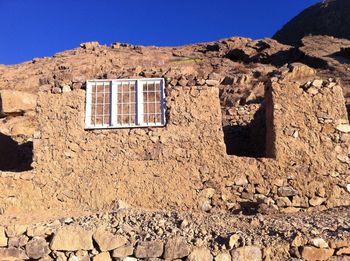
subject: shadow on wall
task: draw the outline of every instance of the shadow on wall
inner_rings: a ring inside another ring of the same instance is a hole
[[[350,122],[350,104],[348,104],[346,106],[348,115],[348,119]]]
[[[19,144],[9,136],[0,133],[0,171],[5,171],[18,172],[27,171],[32,169],[31,165],[33,160],[33,142],[28,142],[21,144]]]
[[[259,110],[255,113],[254,118],[249,124],[245,125],[228,125],[223,127],[224,137],[224,141],[226,145],[226,150],[228,155],[233,155],[240,156],[257,158],[266,157],[266,120],[265,109],[262,105]]]

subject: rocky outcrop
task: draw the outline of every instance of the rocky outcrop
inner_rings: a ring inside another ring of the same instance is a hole
[[[4,116],[12,114],[18,114],[23,113],[27,111],[34,111],[36,107],[36,95],[30,93],[22,92],[14,90],[1,90],[0,93],[0,116]]]
[[[273,38],[284,44],[294,45],[299,44],[301,39],[305,36],[310,35],[322,35],[333,36],[333,37],[350,39],[350,20],[348,15],[350,11],[350,3],[346,0],[333,0],[331,1],[323,1],[308,8],[295,17],[273,36]]]

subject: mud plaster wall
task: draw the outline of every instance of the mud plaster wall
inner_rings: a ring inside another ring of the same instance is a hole
[[[39,93],[37,110],[38,130],[34,136],[34,171],[21,173],[3,173],[0,179],[0,205],[6,212],[36,210],[93,210],[110,209],[116,200],[122,200],[135,207],[156,209],[199,210],[209,211],[213,209],[236,210],[248,203],[265,206],[274,210],[293,211],[310,208],[324,208],[350,203],[350,198],[345,186],[349,179],[348,163],[339,162],[339,156],[348,153],[348,136],[338,133],[335,129],[338,120],[344,118],[345,108],[340,86],[322,90],[319,96],[310,96],[297,84],[274,82],[267,90],[267,127],[268,131],[267,144],[277,159],[228,156],[223,140],[222,122],[217,87],[181,87],[167,90],[168,124],[163,128],[148,128],[85,131],[84,126],[84,107],[85,93],[82,89],[60,94]],[[332,123],[327,125],[321,124],[315,112],[323,109],[332,119]]]

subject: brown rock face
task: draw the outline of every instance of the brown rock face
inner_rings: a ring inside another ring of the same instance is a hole
[[[99,254],[94,256],[92,260],[95,261],[108,261],[112,260],[110,256],[109,252],[103,252]]]
[[[88,231],[83,229],[79,227],[68,226],[60,229],[57,231],[52,240],[50,246],[52,250],[53,250],[75,251],[80,250],[89,250],[93,249],[92,235],[92,231]]]
[[[44,238],[36,237],[35,237],[27,243],[26,248],[26,253],[30,259],[31,258],[38,259],[48,254],[50,251],[48,244]]]
[[[155,241],[146,241],[140,242],[137,246],[135,253],[135,256],[138,258],[155,258],[160,257],[163,253],[164,245],[161,241],[157,240]]]
[[[247,247],[243,247],[236,249],[232,250],[231,253],[232,260],[241,261],[261,261],[262,259],[262,254],[261,249],[255,246],[245,246]]]
[[[107,231],[102,228],[100,228],[94,233],[93,238],[96,242],[98,245],[101,251],[107,251],[115,249],[120,247],[124,245],[128,242],[127,239],[121,236],[116,236],[111,233]]]
[[[195,248],[188,257],[187,260],[190,261],[212,261],[213,259],[213,257],[208,249],[204,248]]]
[[[36,95],[31,94],[29,93],[12,90],[3,90],[1,91],[0,92],[0,114],[4,115],[14,113],[19,113],[30,110],[34,110],[36,106]]]
[[[164,258],[167,259],[172,259],[170,260],[181,258],[186,256],[189,255],[190,249],[186,241],[182,238],[169,239],[165,246],[164,253]]]
[[[319,248],[307,246],[308,247],[304,247],[302,251],[302,258],[308,261],[326,260],[328,259],[333,255],[334,251],[334,249],[329,249]]]
[[[0,260],[5,260],[9,261],[14,260],[24,260],[29,259],[27,255],[26,255],[24,250],[16,248],[11,247],[9,248],[0,248]]]
[[[0,227],[0,247],[2,247],[7,246],[7,242],[8,240],[5,234],[5,231],[3,227]]]
[[[302,12],[285,25],[285,26],[272,37],[282,43],[293,45],[298,44],[303,37],[307,35],[324,35],[333,36],[339,38],[345,38],[350,39],[350,19],[348,14],[350,13],[350,2],[347,0],[335,0],[331,1],[324,1],[308,8]]]
[[[119,247],[115,249],[114,249],[112,253],[112,257],[117,258],[121,258],[125,257],[130,256],[134,253],[133,252],[134,249],[132,245],[127,245]]]

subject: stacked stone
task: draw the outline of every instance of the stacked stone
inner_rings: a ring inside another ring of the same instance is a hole
[[[224,216],[220,214],[207,216],[192,214],[165,212],[145,212],[129,209],[122,209],[112,213],[104,213],[76,218],[65,218],[45,224],[19,225],[18,224],[0,227],[0,260],[98,260],[122,260],[126,261],[147,260],[180,260],[199,261],[214,260],[221,261],[240,260],[248,261],[271,260],[288,260],[292,258],[302,258],[309,261],[316,260],[345,260],[350,253],[350,238],[348,233],[339,227],[347,227],[346,223],[349,216],[348,208],[338,209],[339,216],[335,216],[333,211],[323,213],[322,222],[317,216],[313,217],[308,216],[290,217],[287,221],[285,217],[243,216],[236,217],[228,215]],[[321,229],[329,222],[329,233]],[[275,233],[281,236],[275,238]],[[301,228],[296,231],[295,226]],[[305,226],[303,230],[301,223]]]

